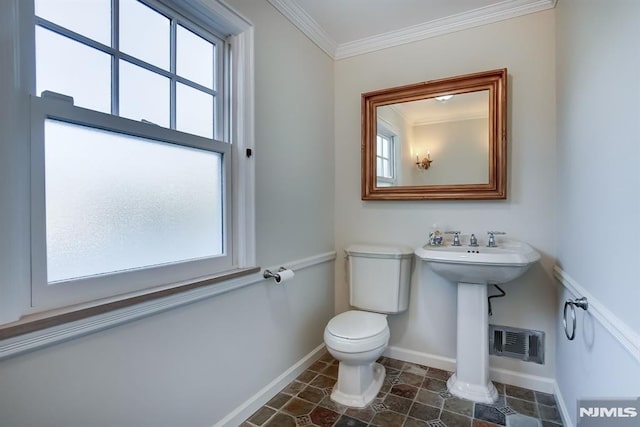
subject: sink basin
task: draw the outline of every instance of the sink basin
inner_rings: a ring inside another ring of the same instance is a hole
[[[502,284],[513,280],[520,276],[534,263],[540,259],[540,254],[526,243],[514,240],[509,240],[501,243],[496,247],[442,246],[433,246],[427,245],[416,249],[415,254],[420,258],[428,262],[435,272],[446,279],[456,282],[483,284]]]
[[[450,393],[458,397],[482,403],[492,403],[497,401],[498,393],[489,376],[488,321],[488,284],[501,284],[512,281],[526,272],[529,267],[540,259],[540,254],[527,244],[513,240],[498,243],[496,247],[443,246],[426,246],[415,249],[415,255],[427,262],[436,273],[449,280],[457,283],[457,339],[456,371],[447,382],[447,387]]]

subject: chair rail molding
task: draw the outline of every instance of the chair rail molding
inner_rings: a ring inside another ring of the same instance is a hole
[[[194,289],[97,315],[5,339],[0,341],[0,360],[57,343],[99,331],[170,309],[209,298],[244,287],[265,281],[263,274],[264,268],[257,273]],[[336,257],[336,251],[332,251],[314,255],[306,258],[284,262],[278,265],[284,265],[295,272],[321,264],[334,261]],[[278,268],[275,265],[266,268]]]
[[[604,306],[606,305],[601,302],[557,265],[553,267],[553,276],[571,293],[577,297],[586,297],[589,304],[588,312],[632,355],[636,361],[640,363],[640,335],[637,333],[622,320]]]

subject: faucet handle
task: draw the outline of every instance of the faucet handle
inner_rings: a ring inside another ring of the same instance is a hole
[[[461,232],[459,231],[446,231],[445,234],[453,234],[454,236],[452,245],[455,246],[461,246],[460,239],[459,235],[460,235]]]
[[[488,231],[488,236],[487,247],[496,247],[495,235],[505,235],[506,233],[507,232],[495,231]]]

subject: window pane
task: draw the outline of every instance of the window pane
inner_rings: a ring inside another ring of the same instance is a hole
[[[35,0],[34,6],[36,15],[40,17],[106,45],[111,46],[111,0]]]
[[[379,157],[377,157],[377,164],[376,166],[377,176],[384,176],[383,174],[382,163],[382,159]]]
[[[139,59],[169,71],[170,55],[170,20],[159,13],[136,0],[120,0],[120,50]]]
[[[143,119],[165,127],[170,127],[170,83],[169,79],[150,71],[124,61],[120,61],[120,87],[119,91],[120,109],[120,116],[139,121]]]
[[[198,135],[209,138],[213,138],[213,96],[180,83],[178,83],[176,90],[177,94],[176,115],[176,128],[181,131]]]
[[[378,134],[377,139],[377,155],[382,155],[382,139]]]
[[[47,119],[45,126],[47,270],[49,282],[218,255],[222,253],[222,205],[221,154],[183,147]]]
[[[36,27],[36,93],[40,94],[46,90],[57,92],[73,97],[75,105],[107,113],[111,113],[111,61],[110,56],[80,43],[67,38],[40,27]]]
[[[177,26],[177,74],[211,89],[213,89],[213,69],[214,45],[181,26]]]
[[[390,144],[388,139],[384,138],[383,141],[383,157],[388,158],[390,157],[389,148]]]

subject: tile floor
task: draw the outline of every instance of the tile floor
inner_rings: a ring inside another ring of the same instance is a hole
[[[338,364],[328,352],[243,423],[241,427],[263,426],[268,427],[300,427],[304,426],[337,427],[349,426],[416,427],[420,426],[437,427],[560,427],[562,423],[553,395],[498,383],[494,383],[499,393],[499,400],[493,404],[481,404],[454,397],[446,391],[446,381],[452,373],[446,371],[384,357],[377,360],[386,367],[386,377],[381,391],[371,404],[362,409],[348,408],[331,401],[329,396],[337,377]]]

